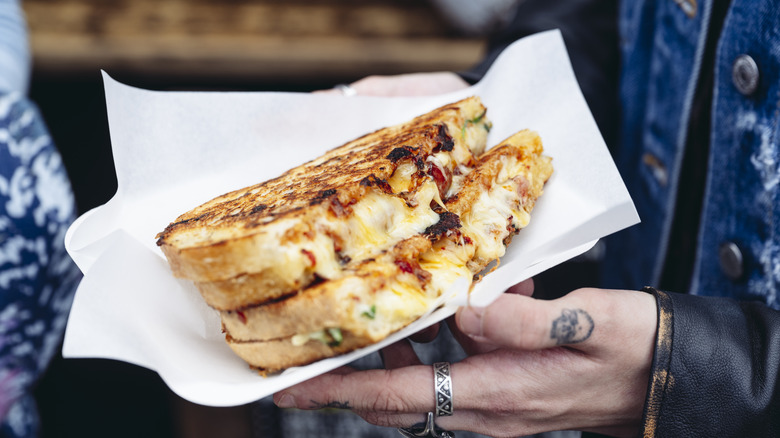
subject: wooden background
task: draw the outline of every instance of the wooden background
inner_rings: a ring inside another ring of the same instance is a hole
[[[167,77],[236,78],[260,81],[289,81],[306,82],[315,78],[333,80],[376,74],[466,69],[480,59],[483,45],[481,40],[459,36],[426,1],[418,0],[28,0],[22,3],[28,15],[35,66],[40,74],[85,74],[101,69]]]

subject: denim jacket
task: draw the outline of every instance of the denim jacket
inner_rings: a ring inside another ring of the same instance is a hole
[[[717,42],[715,55],[707,173],[690,288],[688,292],[695,295],[717,296],[762,302],[780,310],[780,91],[780,2],[771,0],[732,0]],[[622,1],[619,24],[622,64],[620,94],[622,113],[619,154],[616,160],[643,222],[616,235],[607,241],[608,259],[605,264],[605,286],[636,289],[648,284],[657,286],[670,243],[670,235],[686,142],[694,95],[701,71],[704,49],[711,26],[713,0]]]
[[[680,246],[679,235],[691,244],[691,266],[679,271],[690,285],[676,294],[645,288],[656,296],[658,315],[657,335],[640,434],[646,437],[780,437],[780,314],[777,290],[780,285],[780,232],[776,218],[780,217],[780,156],[778,152],[780,111],[780,0],[683,0],[625,0],[620,2],[620,132],[615,151],[618,166],[643,222],[606,239],[607,248],[603,280],[606,287],[637,289],[669,279],[669,272]],[[561,28],[580,86],[605,136],[609,141],[612,112],[609,81],[593,79],[611,77],[611,0],[585,0],[557,3],[541,0],[523,0],[514,22],[493,39],[490,47],[493,58],[508,42],[549,26]],[[492,59],[490,55],[483,64],[463,77],[476,81]],[[699,181],[704,196],[689,196],[691,180]],[[691,178],[690,168],[707,170],[709,177]],[[703,199],[700,207],[690,209],[684,200]],[[691,151],[701,151],[702,161],[690,160]],[[700,218],[681,228],[680,218]]]
[[[679,243],[672,238],[676,209],[685,209],[685,203],[677,202],[678,193],[685,193],[690,166],[682,166],[696,136],[707,138],[705,159],[706,175],[702,182],[703,200],[694,233],[689,289],[685,295],[654,291],[658,304],[658,330],[642,427],[642,436],[776,436],[780,431],[780,311],[780,287],[780,48],[780,2],[771,0],[733,0],[724,17],[719,13],[718,0],[639,0],[622,2],[619,25],[622,69],[620,92],[622,115],[617,162],[643,222],[608,238],[604,275],[605,286],[632,289],[660,282]],[[691,121],[707,116],[706,129],[691,131]],[[710,94],[704,115],[699,104],[703,89]],[[710,59],[708,47],[715,48]]]

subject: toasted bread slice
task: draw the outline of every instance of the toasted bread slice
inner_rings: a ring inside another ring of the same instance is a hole
[[[325,331],[314,333],[301,344],[298,338],[290,337],[262,342],[236,340],[227,335],[226,342],[236,355],[240,357],[252,367],[256,369],[263,375],[280,371],[289,368],[309,364],[319,360],[344,354],[370,345],[378,341],[366,336],[357,335],[347,331]]]
[[[227,282],[218,287],[201,286],[208,304],[218,309],[231,309],[277,298],[305,286],[316,278],[334,279],[340,276],[344,265],[353,260],[365,259],[425,230],[439,220],[429,201],[441,202],[474,163],[474,157],[483,151],[490,124],[485,115],[486,110],[477,97],[472,97],[440,108],[403,124],[379,130],[330,151],[319,158],[295,168],[274,179],[218,197],[180,216],[158,235],[158,242],[175,275],[200,283]],[[242,287],[241,282],[253,273],[262,276],[262,287]]]
[[[220,311],[227,340],[233,350],[252,366],[268,371],[275,371],[285,367],[301,365],[377,342],[415,320],[431,309],[431,305],[459,278],[471,280],[493,261],[501,257],[513,235],[529,223],[529,215],[552,172],[551,160],[543,155],[540,139],[535,132],[521,131],[484,154],[475,168],[465,179],[457,197],[451,197],[446,205],[452,212],[460,212],[460,220],[448,221],[432,242],[420,236],[402,242],[381,257],[348,269],[346,276],[310,287],[291,297],[272,303],[231,311]],[[330,333],[348,334],[349,342],[343,344]]]

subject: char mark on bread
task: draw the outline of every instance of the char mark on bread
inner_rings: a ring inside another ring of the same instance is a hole
[[[438,222],[428,227],[423,234],[427,236],[432,240],[436,240],[448,232],[461,227],[460,217],[456,214],[448,211],[444,211],[438,216],[440,217]]]

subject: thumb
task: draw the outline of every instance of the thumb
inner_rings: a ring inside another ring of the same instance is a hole
[[[456,322],[461,332],[478,342],[487,343],[497,346],[525,350],[536,350],[558,346],[584,343],[590,338],[595,326],[594,320],[588,312],[570,300],[563,299],[552,301],[539,300],[516,294],[503,294],[495,302],[484,308],[468,307],[460,308],[456,315]]]

